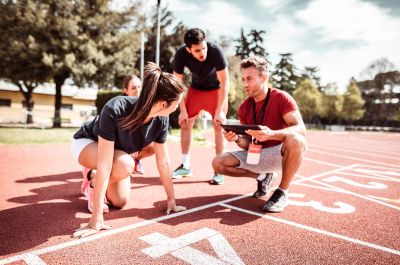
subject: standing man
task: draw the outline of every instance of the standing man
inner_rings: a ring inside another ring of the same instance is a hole
[[[220,155],[224,149],[224,139],[222,129],[219,124],[225,122],[228,105],[229,77],[228,73],[227,62],[220,47],[215,44],[206,42],[206,37],[204,32],[197,28],[192,28],[187,31],[184,36],[185,45],[181,46],[177,51],[174,58],[174,75],[182,81],[183,77],[184,67],[187,67],[191,71],[192,77],[192,83],[184,99],[180,104],[180,114],[178,118],[181,129],[182,164],[173,173],[173,178],[180,178],[193,175],[190,166],[190,150],[192,129],[196,119],[200,111],[204,110],[212,114],[215,137],[215,141],[216,155]],[[225,176],[215,173],[211,182],[213,184],[223,184]]]
[[[295,101],[287,92],[277,89],[268,87],[268,63],[264,58],[252,57],[241,61],[241,67],[243,84],[248,98],[240,105],[238,115],[241,124],[254,125],[261,125],[261,130],[246,130],[247,136],[238,135],[231,131],[223,133],[228,142],[234,142],[244,150],[224,153],[214,158],[213,165],[215,172],[222,174],[258,178],[258,187],[253,196],[257,197],[266,196],[268,187],[272,181],[273,172],[282,172],[282,179],[279,186],[265,204],[263,210],[269,212],[281,212],[288,204],[287,193],[291,182],[301,163],[306,146],[305,135],[306,131],[304,123]],[[255,142],[251,143],[253,138]]]

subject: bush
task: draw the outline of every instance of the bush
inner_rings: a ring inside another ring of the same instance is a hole
[[[122,91],[120,90],[99,90],[97,94],[97,98],[96,98],[95,103],[97,110],[97,112],[99,115],[104,105],[112,98],[119,95],[122,95]]]

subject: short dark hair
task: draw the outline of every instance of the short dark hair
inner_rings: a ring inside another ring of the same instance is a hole
[[[186,46],[190,49],[193,44],[199,44],[206,39],[206,35],[205,34],[201,29],[197,28],[192,28],[188,30],[187,30],[184,36],[184,41]]]
[[[261,57],[255,56],[251,56],[251,57],[244,59],[241,61],[240,66],[241,69],[246,69],[250,67],[254,67],[255,68],[261,73],[268,75],[269,69],[269,65],[267,60]]]

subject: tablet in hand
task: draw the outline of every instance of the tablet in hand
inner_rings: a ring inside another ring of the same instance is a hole
[[[256,130],[261,130],[261,127],[258,125],[230,125],[220,124],[220,125],[226,132],[231,131],[237,134],[241,135],[245,135],[248,133],[244,132],[249,129]]]

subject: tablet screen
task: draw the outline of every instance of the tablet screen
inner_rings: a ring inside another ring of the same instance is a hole
[[[232,131],[236,133],[236,134],[245,135],[246,133],[245,131],[249,129],[256,130],[261,130],[260,126],[258,125],[227,125],[221,124],[220,126],[226,131]]]

